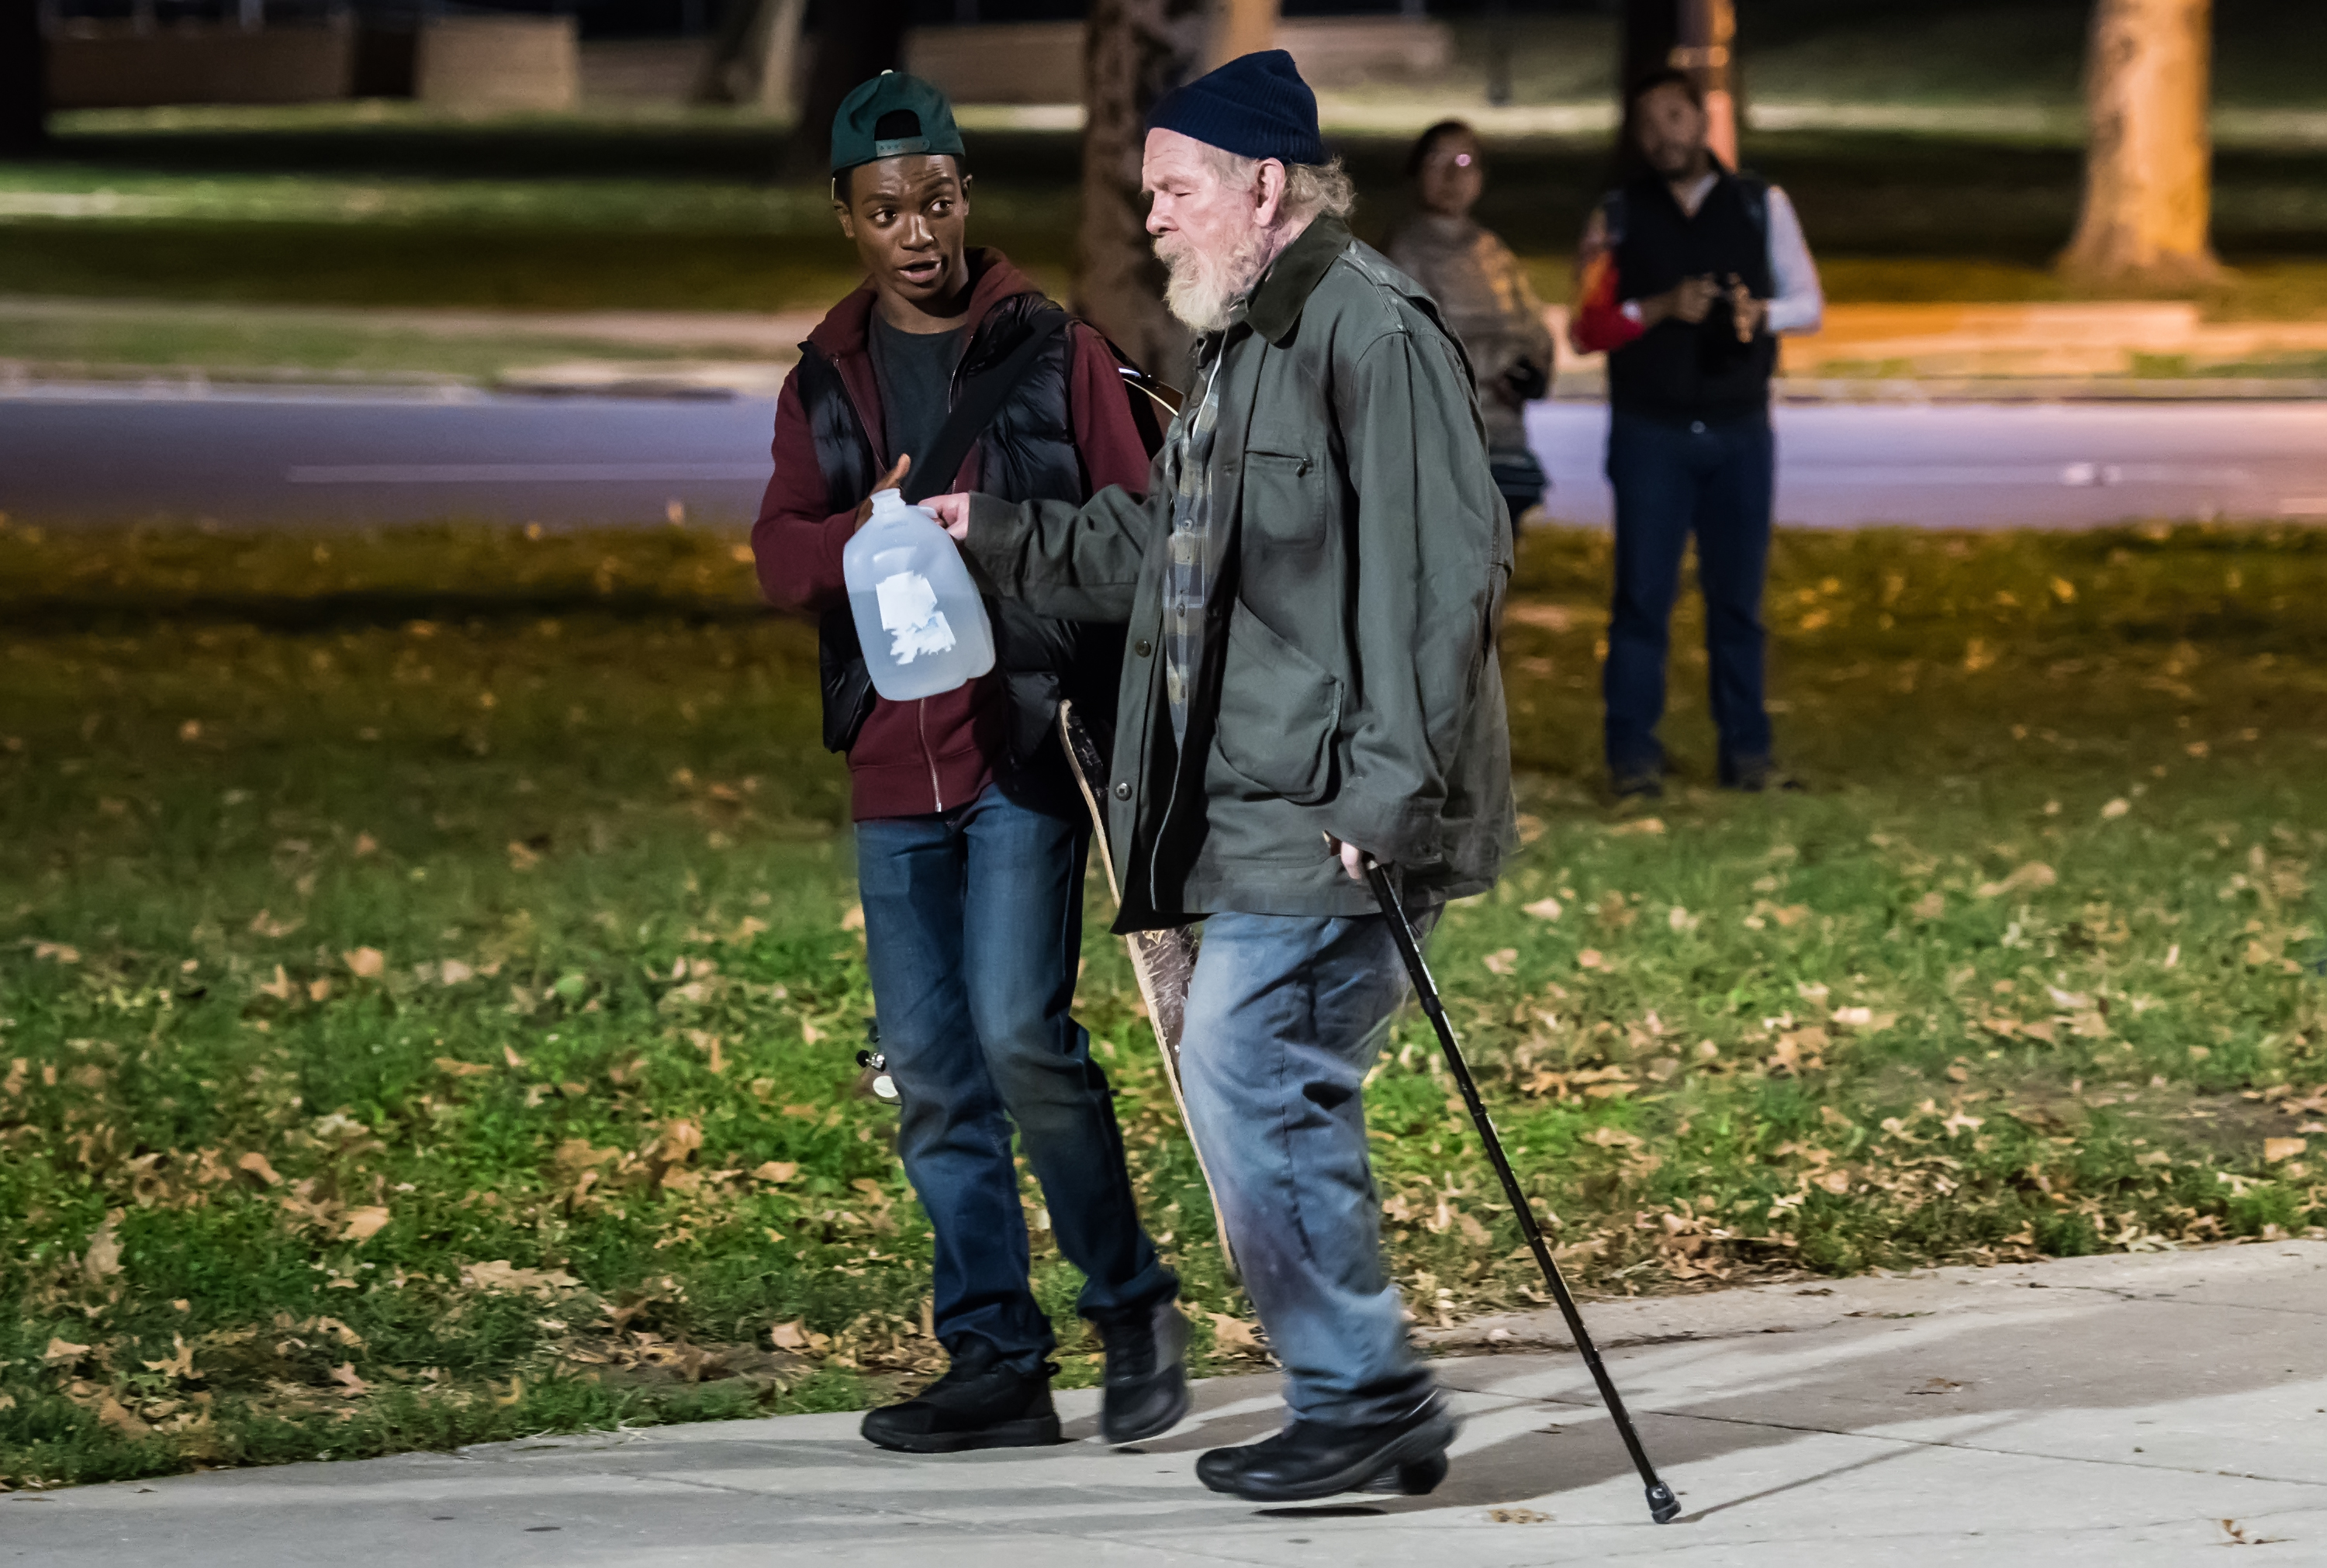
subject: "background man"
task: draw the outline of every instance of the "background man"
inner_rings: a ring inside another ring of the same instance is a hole
[[[1583,290],[1573,334],[1579,350],[1608,350],[1612,419],[1606,467],[1615,497],[1615,583],[1604,680],[1606,761],[1618,797],[1660,794],[1665,756],[1657,734],[1664,703],[1669,621],[1687,540],[1696,534],[1700,589],[1706,601],[1711,705],[1719,737],[1718,779],[1725,787],[1754,791],[1790,782],[1776,770],[1764,695],[1765,633],[1760,618],[1771,533],[1775,456],[1767,404],[1778,335],[1816,331],[1824,307],[1817,273],[1795,212],[1782,190],[1724,168],[1706,148],[1707,119],[1696,85],[1685,72],[1666,70],[1644,78],[1631,95],[1620,156],[1632,175],[1593,212],[1583,245]]]
[[[1193,1132],[1217,1181],[1230,1243],[1285,1377],[1291,1423],[1265,1442],[1205,1453],[1197,1470],[1207,1487],[1256,1499],[1301,1499],[1367,1486],[1427,1492],[1443,1474],[1453,1425],[1409,1346],[1381,1256],[1360,1091],[1406,983],[1384,921],[1360,878],[1364,853],[1398,868],[1408,898],[1425,906],[1489,887],[1515,838],[1502,694],[1491,645],[1512,553],[1464,359],[1421,288],[1352,238],[1342,221],[1354,192],[1318,136],[1315,99],[1283,51],[1244,56],[1166,98],[1153,114],[1142,170],[1172,310],[1200,334],[1194,389],[1169,434],[1146,499],[1113,487],[1082,506],[953,495],[933,503],[995,585],[1048,613],[1129,623],[1108,806],[1126,929],[1205,919],[1180,1058]]]
[[[1014,605],[996,607],[997,669],[955,693],[902,705],[872,695],[846,608],[841,550],[869,515],[872,490],[897,484],[939,439],[956,396],[1039,331],[1051,334],[947,483],[980,483],[1014,499],[1079,502],[1098,485],[1144,485],[1149,459],[1114,357],[1090,328],[1071,324],[997,251],[966,247],[968,193],[962,144],[945,98],[918,78],[888,72],[852,91],[835,118],[832,156],[836,212],[869,275],[812,333],[777,406],[773,475],[752,537],[762,587],[777,605],[825,612],[826,738],[849,755],[869,970],[884,1050],[901,1097],[900,1153],[934,1230],[934,1326],[952,1367],[919,1397],[867,1414],[863,1433],[881,1446],[928,1452],[1059,1442],[1049,1387],[1053,1332],[1028,1287],[1029,1248],[1010,1144],[1014,1121],[1044,1193],[1060,1249],[1089,1277],[1079,1304],[1107,1341],[1104,1434],[1119,1442],[1162,1432],[1185,1413],[1184,1323],[1174,1305],[1178,1284],[1139,1226],[1107,1080],[1069,1012],[1078,974],[1087,818],[1053,734],[1060,695],[1098,696],[1104,714],[1120,658],[1120,632],[1047,621]]]

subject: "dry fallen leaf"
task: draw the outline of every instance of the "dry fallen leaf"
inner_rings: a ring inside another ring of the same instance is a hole
[[[2265,1139],[2264,1156],[2266,1162],[2276,1163],[2301,1155],[2307,1147],[2306,1139],[2300,1137],[2277,1137]]]
[[[1938,891],[1932,891],[1925,894],[1911,906],[1911,912],[1919,919],[1929,920],[1939,919],[1945,914],[1947,904],[1945,894]]]
[[[149,1370],[172,1378],[190,1378],[195,1376],[193,1349],[186,1344],[182,1334],[173,1333],[173,1352],[169,1356],[160,1359],[145,1360],[142,1364]]]
[[[351,1397],[369,1392],[369,1386],[357,1374],[350,1362],[329,1369],[328,1376],[344,1390],[346,1396]]]
[[[282,1180],[265,1155],[254,1151],[242,1155],[235,1162],[238,1168],[255,1176],[268,1187],[279,1185]]]
[[[840,926],[844,931],[861,932],[865,929],[865,919],[862,904],[853,905],[844,915]]]
[[[384,974],[386,966],[385,955],[378,948],[366,946],[342,953],[342,958],[350,971],[360,978],[377,979]]]
[[[51,941],[42,941],[34,943],[33,955],[36,960],[51,960],[67,965],[78,964],[81,957],[79,951],[72,946]]]
[[[1518,954],[1515,947],[1506,947],[1485,957],[1481,961],[1483,965],[1491,973],[1500,975],[1509,975],[1514,973],[1517,966]]]
[[[1584,1136],[1584,1141],[1605,1148],[1619,1147],[1638,1147],[1646,1141],[1638,1134],[1611,1125],[1602,1125]]]
[[[755,1180],[773,1184],[780,1184],[792,1181],[799,1173],[798,1162],[770,1161],[754,1169],[751,1173]]]
[[[42,1357],[44,1364],[51,1366],[73,1363],[91,1349],[90,1345],[72,1343],[59,1337],[51,1337]]]
[[[339,1238],[343,1241],[365,1242],[377,1234],[391,1221],[390,1210],[384,1207],[367,1206],[349,1209],[344,1215],[345,1226]]]
[[[437,1069],[453,1077],[471,1077],[489,1074],[492,1069],[485,1064],[473,1063],[455,1059],[441,1057],[434,1059],[434,1064]]]
[[[1555,921],[1560,919],[1564,911],[1563,907],[1556,898],[1548,896],[1522,906],[1522,912],[1531,917],[1549,921]]]
[[[1589,970],[1594,970],[1605,967],[1607,962],[1603,955],[1598,949],[1585,948],[1577,955],[1577,963],[1580,967]]]
[[[360,831],[357,835],[351,846],[351,854],[359,859],[378,853],[379,846],[375,837],[367,831]]]
[[[1257,1351],[1260,1348],[1260,1339],[1256,1327],[1225,1313],[1213,1312],[1209,1314],[1214,1329],[1215,1349],[1220,1351]]]
[[[2127,815],[2131,809],[2130,801],[2123,798],[2112,798],[2103,806],[2099,815],[2105,820],[2118,818]]]
[[[1534,1524],[1553,1522],[1553,1516],[1531,1508],[1522,1507],[1496,1507],[1489,1510],[1489,1518],[1493,1522],[1502,1524]]]
[[[2042,862],[2030,862],[2020,866],[2003,879],[1982,883],[1976,891],[1977,896],[1985,899],[2050,888],[2057,884],[2058,876],[2052,868]]]
[[[473,1289],[488,1291],[540,1292],[578,1287],[582,1282],[563,1270],[519,1268],[505,1259],[463,1265],[462,1282]]]
[[[1645,817],[1613,826],[1611,830],[1612,835],[1660,835],[1666,832],[1666,826],[1660,817]]]
[[[124,1214],[120,1209],[110,1213],[90,1238],[83,1257],[83,1270],[92,1283],[101,1283],[105,1279],[121,1273],[120,1246],[116,1227]]]

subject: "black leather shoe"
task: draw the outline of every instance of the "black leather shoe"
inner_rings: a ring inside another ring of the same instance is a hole
[[[1806,788],[1799,780],[1783,771],[1771,757],[1763,756],[1724,761],[1719,770],[1719,782],[1722,788],[1746,793],[1774,792],[1801,792]]]
[[[1192,1403],[1184,1366],[1191,1329],[1174,1301],[1166,1301],[1153,1309],[1100,1323],[1099,1330],[1106,1347],[1100,1434],[1109,1444],[1131,1443],[1163,1433],[1185,1417]]]
[[[1210,1451],[1197,1461],[1196,1475],[1208,1489],[1256,1501],[1284,1502],[1312,1500],[1353,1490],[1395,1490],[1418,1496],[1435,1488],[1445,1474],[1444,1451],[1453,1441],[1456,1427],[1435,1393],[1407,1415],[1388,1423],[1360,1428],[1296,1421],[1277,1434],[1255,1444]]]
[[[1611,780],[1611,791],[1617,800],[1658,798],[1664,794],[1662,774],[1653,771],[1641,771],[1612,775]]]
[[[1061,1442],[1059,1420],[1051,1395],[1050,1380],[1057,1367],[1046,1361],[1032,1373],[1018,1373],[1003,1365],[990,1343],[971,1338],[955,1353],[949,1372],[915,1397],[867,1413],[859,1430],[867,1441],[884,1449],[915,1453],[941,1453],[979,1449],[1052,1445]]]

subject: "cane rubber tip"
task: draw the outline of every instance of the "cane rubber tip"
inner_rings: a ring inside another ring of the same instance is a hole
[[[1681,1511],[1679,1503],[1668,1487],[1659,1481],[1646,1487],[1646,1496],[1653,1521],[1658,1524],[1664,1524],[1675,1518]]]

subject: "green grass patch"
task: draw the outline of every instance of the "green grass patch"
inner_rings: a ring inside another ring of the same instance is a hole
[[[543,537],[452,527],[373,535],[47,534],[15,526],[0,543],[0,1482],[46,1485],[215,1464],[362,1454],[610,1423],[857,1405],[938,1359],[921,1328],[929,1237],[890,1147],[892,1112],[853,1093],[868,1007],[840,768],[817,744],[811,633],[758,607],[736,538],[682,530]],[[2296,528],[2156,527],[2080,535],[1787,534],[1778,544],[1771,602],[1780,742],[1812,791],[1748,798],[1712,792],[1696,612],[1677,626],[1672,739],[1680,784],[1651,814],[1610,812],[1596,797],[1596,656],[1608,564],[1600,535],[1532,537],[1504,640],[1528,845],[1501,888],[1448,913],[1433,956],[1513,1154],[1580,1282],[1602,1293],[2276,1235],[2327,1223],[2327,918],[2316,886],[2327,819],[2326,535]],[[1532,1303],[1540,1291],[1419,1019],[1404,1018],[1369,1094],[1394,1267],[1425,1320]],[[1200,1314],[1250,1315],[1221,1272],[1203,1191],[1094,882],[1079,1011],[1117,1087],[1142,1206]],[[1095,1377],[1095,1347],[1070,1316],[1076,1277],[1037,1229],[1035,1288],[1058,1320],[1070,1379]]]

